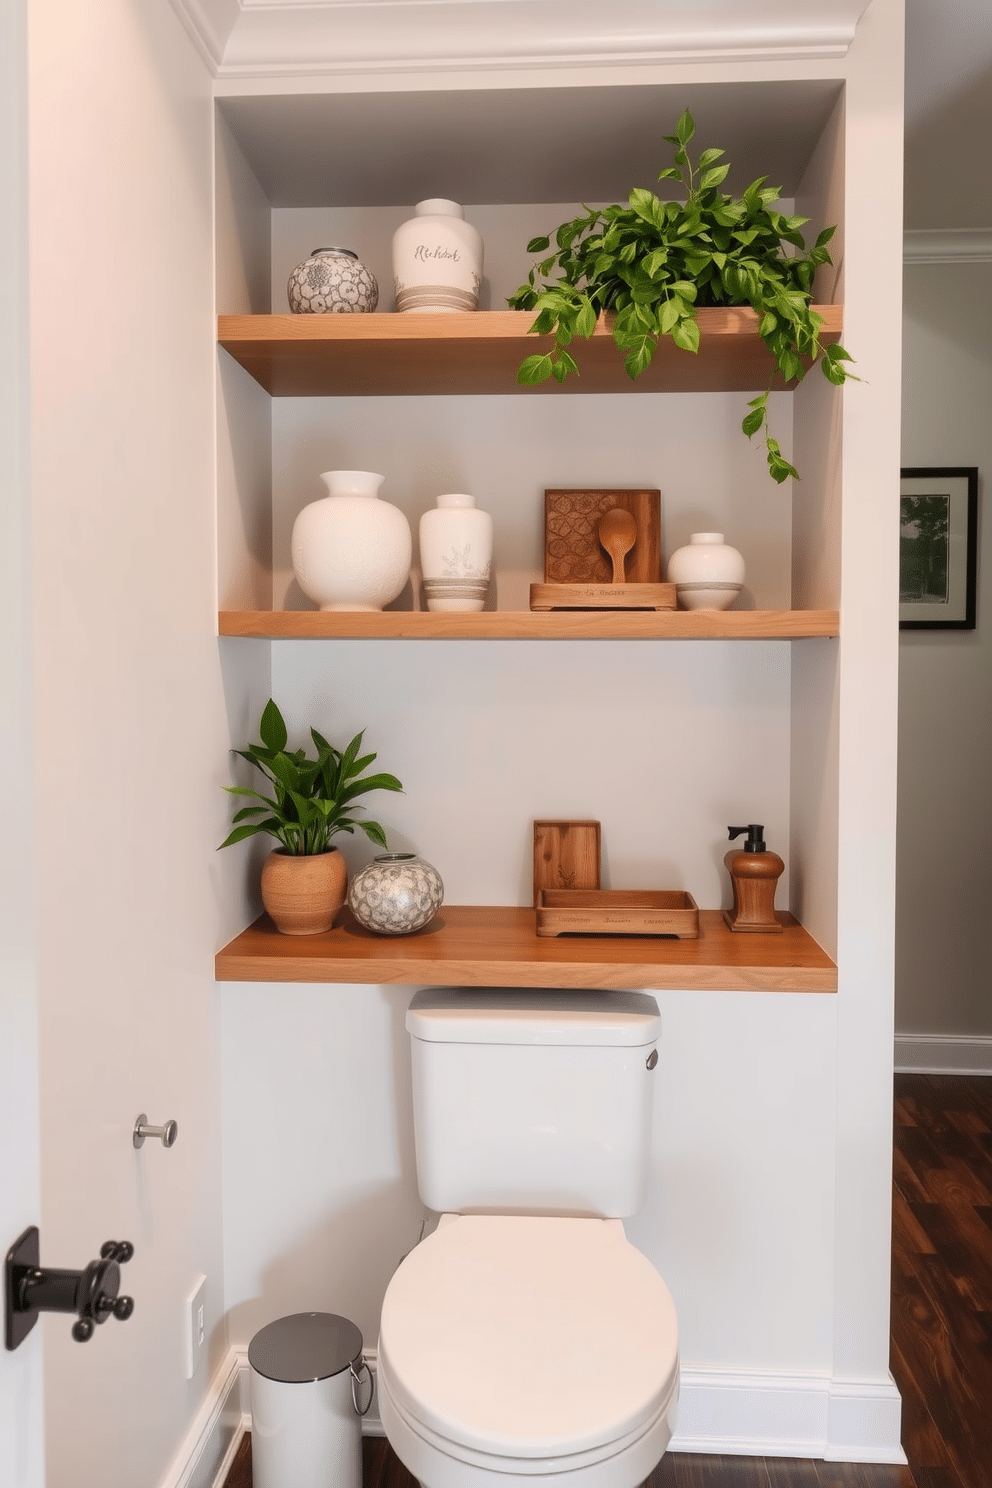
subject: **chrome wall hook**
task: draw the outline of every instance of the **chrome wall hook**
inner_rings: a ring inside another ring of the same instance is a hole
[[[139,1149],[143,1146],[146,1138],[159,1138],[165,1148],[170,1148],[175,1142],[178,1135],[178,1123],[174,1120],[170,1120],[161,1126],[152,1126],[147,1124],[148,1119],[146,1113],[140,1113],[135,1120],[132,1139],[134,1148]]]

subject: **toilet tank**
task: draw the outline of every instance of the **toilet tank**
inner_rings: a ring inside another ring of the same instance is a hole
[[[656,1045],[661,1019],[654,998],[638,992],[429,988],[414,995],[405,1022],[411,1037],[413,1101],[418,1185],[424,1205],[437,1212],[543,1214],[621,1218],[641,1208],[647,1180]]]

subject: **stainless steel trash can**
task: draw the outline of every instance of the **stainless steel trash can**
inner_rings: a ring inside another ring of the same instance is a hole
[[[373,1390],[372,1376],[362,1359],[362,1334],[355,1324],[333,1313],[300,1313],[277,1320],[254,1334],[249,1347],[253,1488],[362,1488],[361,1418],[371,1405]]]

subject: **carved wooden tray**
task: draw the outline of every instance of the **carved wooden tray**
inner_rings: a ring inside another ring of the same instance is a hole
[[[545,583],[530,585],[530,610],[535,611],[547,611],[561,609],[674,611],[677,607],[677,590],[675,585],[666,583],[648,584],[612,584]]]
[[[611,585],[613,574],[612,564],[599,540],[598,523],[607,511],[618,507],[629,511],[637,523],[638,534],[633,547],[626,557],[626,582],[632,585],[655,585],[661,579],[661,498],[659,489],[605,488],[546,488],[545,493],[545,532],[544,579],[546,584]]]

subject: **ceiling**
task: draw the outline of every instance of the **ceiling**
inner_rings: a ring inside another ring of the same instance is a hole
[[[847,49],[869,0],[714,0],[548,0],[171,0],[219,77],[281,76],[386,72],[517,66],[556,66],[614,61],[622,63],[713,58],[841,57]]]
[[[699,58],[823,58],[843,55],[870,0],[608,0],[411,0],[170,0],[222,85],[275,76],[286,79],[319,73],[343,78],[373,71],[396,74],[461,69],[559,67],[609,58],[621,64]],[[918,232],[971,229],[989,235],[992,223],[992,0],[906,0],[906,125],[905,226]],[[468,190],[452,191],[456,199],[471,200]]]
[[[223,98],[218,106],[273,207],[389,206],[438,195],[469,205],[519,202],[625,201],[633,183],[674,196],[679,192],[673,183],[657,184],[658,171],[672,162],[672,148],[661,139],[688,106],[698,127],[693,152],[708,146],[724,147],[731,170],[725,189],[740,192],[760,174],[791,197],[838,97],[838,81],[790,82],[498,89],[296,94]],[[781,129],[781,118],[790,118],[790,129]]]

